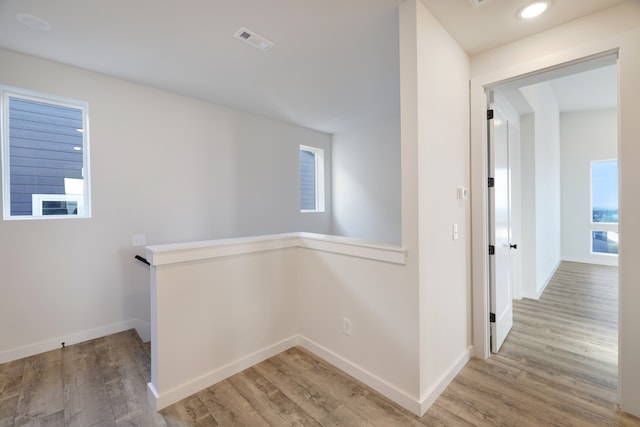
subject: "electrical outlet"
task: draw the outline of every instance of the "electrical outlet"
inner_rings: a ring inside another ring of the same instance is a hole
[[[144,246],[146,243],[146,238],[144,234],[136,234],[138,235],[133,235],[131,239],[132,245],[132,246],[136,247],[137,246]]]
[[[345,317],[344,319],[343,317],[343,333],[346,335],[351,336],[352,332],[352,325],[351,320]]]

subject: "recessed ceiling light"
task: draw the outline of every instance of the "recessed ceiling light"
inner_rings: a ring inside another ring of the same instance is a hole
[[[525,19],[531,19],[536,17],[542,14],[548,9],[550,5],[550,1],[537,1],[527,5],[521,9],[518,14],[519,17]]]
[[[47,31],[51,30],[52,26],[48,22],[41,18],[36,16],[25,13],[16,13],[16,19],[22,24],[32,29],[40,31]]]

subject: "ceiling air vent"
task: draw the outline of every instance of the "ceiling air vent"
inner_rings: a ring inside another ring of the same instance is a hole
[[[469,0],[469,1],[474,8],[477,8],[489,2],[491,0]]]
[[[242,28],[236,32],[234,36],[235,37],[263,51],[267,51],[273,47],[274,43],[261,36],[254,32],[245,28]]]

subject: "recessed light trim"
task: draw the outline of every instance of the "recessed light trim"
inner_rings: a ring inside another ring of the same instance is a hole
[[[22,24],[31,29],[39,31],[49,31],[53,28],[48,22],[41,18],[30,14],[24,13],[16,13],[16,19]]]
[[[539,16],[547,10],[550,6],[551,2],[546,0],[544,1],[536,1],[527,5],[520,9],[518,13],[518,17],[525,19],[532,19]]]

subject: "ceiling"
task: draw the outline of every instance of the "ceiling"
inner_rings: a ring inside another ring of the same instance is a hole
[[[549,9],[540,17],[526,21],[517,17],[518,10],[533,0],[478,0],[481,6],[474,8],[469,0],[421,0],[422,2],[466,51],[471,56],[520,39],[624,2],[626,0],[553,0]]]
[[[617,56],[613,54],[599,58],[574,64],[514,80],[497,86],[493,88],[505,98],[518,114],[522,115],[534,112],[519,89],[542,83],[547,83],[554,94],[558,109],[562,113],[569,112],[617,109],[618,90],[617,83]]]
[[[402,0],[92,0],[0,0],[0,47],[22,52],[299,125],[330,133],[337,132],[399,115],[398,6]],[[548,14],[534,22],[522,22],[513,15],[523,0],[486,0],[476,10],[468,0],[421,0],[443,24],[468,53],[475,54],[621,2],[623,0],[556,0]],[[242,26],[276,43],[271,50],[264,52],[232,37]],[[26,13],[41,18],[51,25],[50,31],[35,30],[18,23],[17,13]]]

